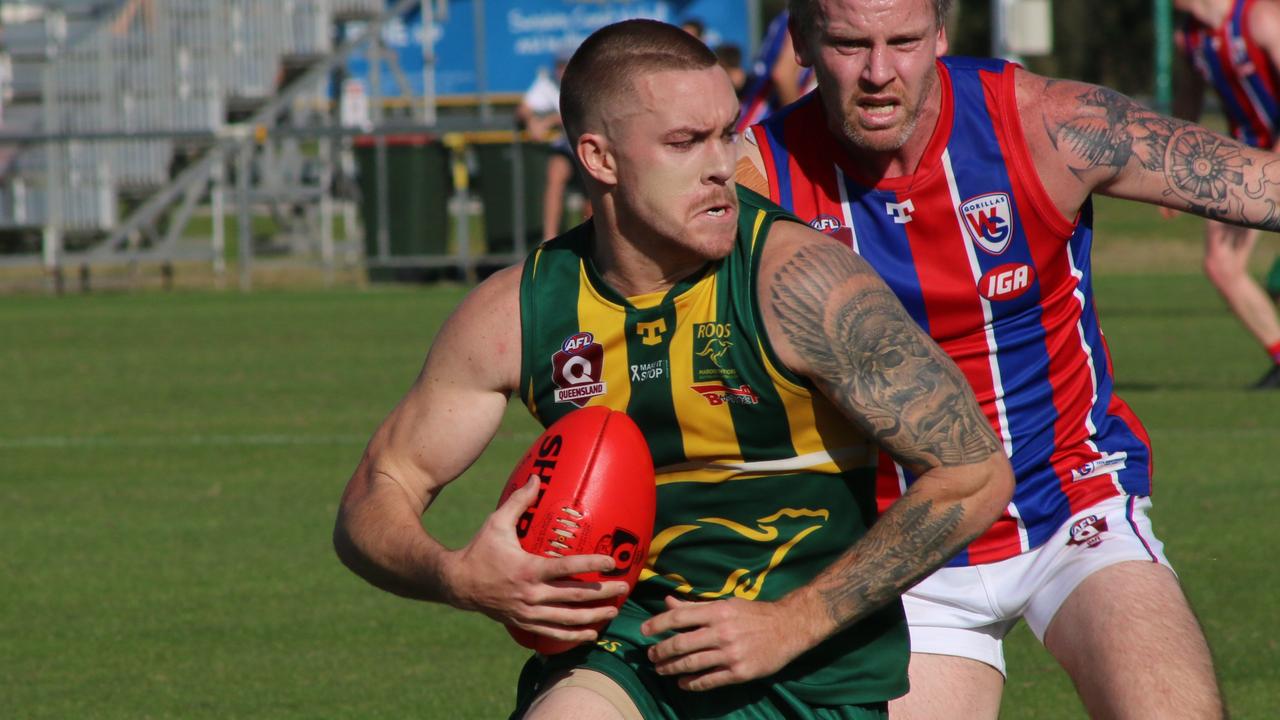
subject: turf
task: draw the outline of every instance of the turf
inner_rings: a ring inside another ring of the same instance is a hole
[[[465,290],[449,287],[241,293],[190,292],[7,297],[0,301],[0,579],[0,716],[19,718],[403,718],[505,718],[524,654],[495,623],[474,615],[391,597],[362,583],[336,561],[329,540],[337,500],[370,432],[414,379],[434,331]],[[1271,517],[1280,507],[1280,395],[1242,391],[1265,368],[1264,359],[1194,267],[1154,272],[1131,266],[1140,253],[1105,255],[1112,258],[1096,281],[1120,390],[1150,429],[1158,463],[1155,521],[1211,641],[1231,710],[1236,718],[1271,718],[1280,684],[1280,620],[1273,607],[1280,580],[1268,553],[1280,544],[1280,529]],[[499,435],[477,465],[445,493],[427,519],[430,528],[452,546],[462,545],[492,507],[503,479],[536,430],[521,408],[514,405]],[[1005,718],[1083,718],[1066,677],[1022,627],[1010,639]],[[1169,247],[1195,255],[1196,238],[1183,232]],[[1115,241],[1139,248],[1146,237]]]

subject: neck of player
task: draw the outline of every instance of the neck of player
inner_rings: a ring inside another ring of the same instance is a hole
[[[631,297],[668,290],[680,281],[700,271],[710,261],[705,257],[679,245],[671,239],[662,237],[648,228],[639,227],[634,222],[624,229],[620,225],[615,199],[610,193],[592,199],[593,204],[598,210],[592,217],[594,235],[591,259],[598,273],[612,288],[625,297]]]

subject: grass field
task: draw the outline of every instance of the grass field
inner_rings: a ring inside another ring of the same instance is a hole
[[[329,539],[336,502],[369,434],[413,379],[435,329],[465,289],[441,286],[253,293],[184,292],[0,297],[0,718],[505,718],[523,653],[498,626],[478,616],[393,598],[364,584],[337,563]],[[1207,629],[1231,710],[1236,718],[1274,718],[1280,690],[1280,567],[1270,555],[1280,544],[1280,394],[1251,394],[1240,389],[1264,370],[1264,359],[1196,270],[1198,222],[1188,217],[1161,226],[1151,210],[1121,211],[1110,207],[1110,238],[1099,243],[1098,295],[1121,391],[1151,430],[1157,461],[1156,525]],[[491,509],[508,469],[535,434],[533,422],[515,405],[491,447],[472,470],[441,497],[427,524],[448,543],[461,545]],[[1067,679],[1022,627],[1011,638],[1004,718],[1083,718]]]

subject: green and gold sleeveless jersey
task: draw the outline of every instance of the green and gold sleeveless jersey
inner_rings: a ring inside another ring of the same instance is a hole
[[[863,534],[875,517],[874,480],[875,446],[820,393],[780,365],[765,335],[756,300],[756,267],[772,221],[790,216],[759,195],[740,188],[739,238],[733,253],[663,293],[626,298],[602,281],[589,258],[593,235],[590,222],[538,247],[527,260],[521,284],[522,398],[544,427],[580,406],[603,405],[626,412],[639,425],[648,441],[657,473],[658,506],[654,538],[639,584],[606,635],[625,634],[632,643],[649,644],[635,626],[649,614],[663,611],[663,596],[676,593],[690,599],[741,598],[773,601],[813,578]],[[804,701],[820,704],[867,703],[894,697],[906,691],[907,640],[901,605],[897,602],[804,655],[775,678]]]

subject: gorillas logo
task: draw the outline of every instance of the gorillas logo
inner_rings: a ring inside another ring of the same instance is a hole
[[[1009,247],[1013,234],[1013,220],[1009,196],[1005,193],[990,193],[967,200],[960,207],[960,213],[965,222],[965,228],[974,243],[987,253],[994,255],[1002,254]]]

